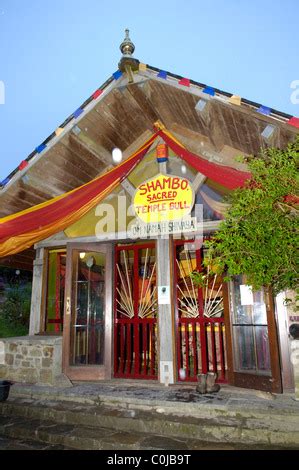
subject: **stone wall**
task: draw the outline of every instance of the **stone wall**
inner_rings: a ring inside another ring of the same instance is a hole
[[[0,339],[0,379],[5,379],[23,383],[51,385],[60,385],[64,386],[69,382],[62,373],[62,337],[44,336],[25,336],[27,337],[8,338]]]

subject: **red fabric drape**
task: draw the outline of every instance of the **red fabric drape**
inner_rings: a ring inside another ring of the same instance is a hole
[[[157,136],[155,134],[142,149],[131,158],[119,165],[114,169],[69,193],[64,197],[48,201],[48,203],[33,207],[31,211],[20,212],[10,219],[0,224],[0,244],[12,236],[17,236],[56,223],[60,219],[71,213],[75,213],[78,209],[94,199],[98,195],[111,185],[117,180],[121,181],[136,165],[147,151]]]
[[[208,161],[201,157],[193,153],[181,146],[176,142],[162,130],[159,130],[158,133],[172,150],[187,163],[205,176],[227,188],[232,190],[243,186],[248,179],[252,176],[249,172],[243,172],[226,166],[222,166]]]

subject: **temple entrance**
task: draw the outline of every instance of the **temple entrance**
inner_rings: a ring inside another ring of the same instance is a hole
[[[178,380],[196,381],[198,373],[217,372],[217,382],[227,382],[227,365],[224,314],[225,303],[224,298],[225,292],[223,288],[222,278],[216,275],[210,276],[207,270],[203,267],[204,247],[198,248],[193,241],[178,240],[174,242],[175,255],[174,266],[176,297],[176,331]],[[195,286],[190,274],[195,270],[200,271],[207,275],[205,284],[200,288]]]
[[[114,377],[141,379],[157,379],[158,373],[157,350],[157,314],[158,310],[156,276],[156,254],[155,243],[136,243],[132,245],[118,245],[115,252],[114,317]]]
[[[110,245],[92,244],[71,244],[67,250],[67,265],[66,296],[64,322],[64,340],[63,369],[65,374],[72,380],[94,380],[107,378],[111,376],[111,265],[112,251]]]

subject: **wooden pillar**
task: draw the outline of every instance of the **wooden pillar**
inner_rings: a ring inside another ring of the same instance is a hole
[[[173,268],[172,264],[173,260],[173,248],[172,237],[169,236],[165,237],[158,237],[157,242],[157,268],[158,290],[158,313],[159,335],[159,378],[160,382],[166,385],[175,383],[175,344],[174,337],[173,290],[173,277],[172,279]],[[160,174],[167,174],[167,162],[158,163]],[[166,289],[166,296],[161,295],[161,289]],[[160,303],[164,296],[163,302],[168,295],[168,303]]]
[[[159,380],[166,385],[175,383],[175,345],[174,336],[173,291],[173,281],[172,276],[173,268],[171,265],[173,259],[172,248],[172,239],[168,238],[158,238],[157,243],[157,267],[158,289],[158,313],[159,335]],[[166,303],[160,303],[162,298],[164,302],[166,297],[170,300]],[[161,294],[161,290],[166,289],[166,295]]]
[[[289,331],[288,308],[285,304],[286,297],[290,297],[289,293],[285,292],[282,292],[276,296],[275,301],[275,314],[278,330],[279,346],[280,352],[281,370],[283,393],[290,393],[294,391],[294,381],[293,366],[291,360],[291,348]]]
[[[42,300],[43,284],[44,252],[44,248],[40,248],[36,250],[36,257],[33,264],[33,273],[32,288],[31,305],[30,318],[29,335],[35,335],[40,333],[41,325],[41,312]]]

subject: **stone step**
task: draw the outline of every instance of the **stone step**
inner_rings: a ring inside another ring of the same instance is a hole
[[[274,450],[285,449],[286,447],[258,444],[254,445],[222,442],[208,442],[190,438],[186,439],[169,437],[152,434],[118,431],[114,429],[66,424],[59,424],[55,421],[32,419],[29,420],[25,418],[6,416],[0,416],[0,450],[15,450],[110,450],[114,451],[131,450],[166,451],[221,450]],[[294,450],[297,448],[288,446],[288,449]]]
[[[14,397],[0,404],[0,415],[13,419],[26,420],[40,423],[47,422],[55,423],[59,426],[69,426],[79,428],[85,427],[94,431],[106,429],[113,433],[132,434],[129,440],[142,434],[164,437],[169,439],[216,443],[229,444],[233,442],[240,445],[256,445],[290,447],[299,447],[299,423],[298,416],[288,416],[288,418],[279,415],[265,416],[261,419],[255,416],[246,418],[240,413],[231,414],[223,412],[214,417],[184,415],[178,412],[178,404],[173,405],[169,409],[158,407],[150,409],[142,409],[106,406],[105,404],[81,404],[69,401],[47,400],[36,400],[32,398],[18,398]],[[95,445],[88,441],[86,445]],[[51,439],[46,441],[55,444]],[[71,445],[66,442],[62,445]]]
[[[19,439],[7,437],[0,436],[0,451],[9,450],[7,451],[24,450],[30,450],[28,451],[37,450],[52,450],[50,451],[57,450],[71,450],[71,448],[66,447],[59,444],[55,445],[50,444],[45,442],[40,442],[35,440],[23,439]]]
[[[17,450],[26,448],[41,450],[69,449],[84,450],[112,450],[116,451],[127,450],[237,450],[245,448],[237,445],[201,442],[195,439],[178,439],[157,435],[148,435],[145,433],[137,433],[121,431],[100,427],[95,428],[87,426],[66,424],[59,424],[54,421],[49,421],[7,416],[0,416],[0,447],[2,439],[8,448]]]

